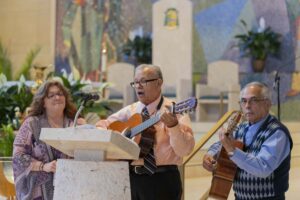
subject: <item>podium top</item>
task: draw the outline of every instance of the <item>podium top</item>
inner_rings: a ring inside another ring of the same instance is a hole
[[[70,128],[42,128],[40,136],[40,140],[68,155],[74,157],[74,150],[85,150],[102,151],[106,153],[105,159],[128,159],[137,160],[139,156],[140,149],[138,145],[133,141],[123,136],[119,133],[115,132],[111,130],[89,129],[69,127]]]

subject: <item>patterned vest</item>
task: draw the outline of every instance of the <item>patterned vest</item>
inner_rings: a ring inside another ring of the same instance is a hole
[[[236,197],[241,200],[253,200],[265,198],[272,197],[284,194],[288,189],[289,174],[291,155],[290,157],[290,153],[283,161],[276,170],[267,177],[263,178],[255,176],[243,170],[238,168],[233,185],[233,187]],[[282,124],[273,116],[269,115],[265,122],[263,124],[258,130],[254,137],[254,141],[248,146],[244,147],[244,151],[253,155],[257,155],[260,150],[263,143],[267,139],[278,129],[282,130],[288,137],[290,141],[290,149],[292,149],[293,143],[289,132],[287,128]],[[243,123],[239,128],[235,134],[236,139],[243,141],[245,135],[245,131],[246,123]]]

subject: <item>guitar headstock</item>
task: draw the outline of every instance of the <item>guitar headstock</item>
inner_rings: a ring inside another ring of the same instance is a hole
[[[193,97],[191,97],[188,99],[175,104],[173,109],[175,114],[180,114],[189,112],[194,111],[197,106],[197,98]]]
[[[224,134],[228,136],[230,134],[232,134],[235,129],[240,122],[242,117],[242,112],[238,111],[236,113],[232,114],[232,115],[228,120],[226,131],[226,134]]]

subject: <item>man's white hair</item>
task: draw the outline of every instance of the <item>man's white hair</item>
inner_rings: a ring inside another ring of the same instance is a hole
[[[240,97],[241,99],[245,91],[245,89],[251,86],[256,86],[261,88],[261,96],[271,101],[272,99],[272,93],[268,86],[265,84],[260,82],[254,81],[256,82],[251,82],[244,86],[242,90],[241,89]]]

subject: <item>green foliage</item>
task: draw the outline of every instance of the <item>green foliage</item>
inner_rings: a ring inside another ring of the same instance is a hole
[[[13,146],[14,136],[14,132],[13,128],[11,124],[7,124],[9,125],[2,125],[1,129],[0,130],[0,156],[5,157],[11,157],[13,152]]]
[[[62,81],[64,85],[69,91],[72,97],[73,102],[76,104],[77,108],[80,106],[82,98],[81,97],[77,95],[79,91],[85,91],[86,87],[89,87],[91,90],[89,83],[83,83],[79,80],[73,80],[64,76],[58,76]],[[111,110],[110,107],[110,101],[109,101],[100,100],[96,102],[92,101],[87,102],[83,111],[83,115],[88,114],[86,113],[92,112],[96,113],[100,116],[103,117],[107,116],[107,112]],[[109,86],[109,83],[103,83],[101,87],[96,89],[98,91],[92,91],[93,92],[98,93],[102,93],[105,88]],[[88,91],[88,92],[92,92],[90,91]]]
[[[234,37],[238,39],[238,45],[240,49],[243,56],[250,56],[254,59],[261,60],[265,60],[268,55],[279,56],[278,54],[280,49],[281,43],[280,39],[281,35],[272,31],[270,27],[265,28],[262,32],[255,31],[253,30],[247,31],[243,34],[239,34]],[[246,30],[247,30],[247,25],[245,21],[241,20],[241,22]]]
[[[88,102],[84,110],[83,111],[83,115],[86,116],[86,114],[91,112],[95,113],[101,118],[106,118],[108,114],[109,111],[112,111],[111,106],[111,101],[107,100],[102,100],[99,102],[94,102],[92,101]]]
[[[25,79],[21,78],[18,83],[7,87],[5,75],[1,74],[0,75],[0,126],[3,126],[0,130],[0,156],[11,156],[12,152],[14,136],[13,131],[18,130],[20,125],[19,121],[19,117],[16,113],[18,108],[19,113],[24,113],[31,103],[33,98],[31,88],[25,85]],[[81,102],[80,97],[75,95],[79,91],[84,91],[85,87],[92,87],[88,82],[83,83],[79,80],[73,80],[67,78],[63,76],[58,77],[61,79],[65,87],[69,90],[73,100],[78,108]],[[91,101],[87,103],[83,111],[83,115],[92,112],[97,113],[101,117],[106,117],[109,111],[111,111],[110,106],[110,101],[100,100],[96,102]],[[104,88],[109,86],[109,83],[104,83],[98,89],[97,93],[101,92]]]
[[[146,36],[142,37],[138,36],[136,36],[132,42],[132,40],[128,40],[128,41],[123,47],[123,53],[127,56],[131,56],[135,57],[138,63],[151,63],[152,61],[152,40],[150,37]]]
[[[19,108],[21,113],[23,113],[29,105],[30,105],[33,98],[33,94],[31,92],[29,87],[24,84],[26,83],[19,82],[19,85],[5,86],[0,87],[0,114],[1,112],[0,119],[0,124],[6,124],[13,123],[13,122],[15,118],[15,108]],[[15,127],[16,129],[19,127]]]
[[[10,120],[11,122],[12,116],[12,112],[14,109],[10,99],[8,95],[5,90],[0,90],[0,120],[0,124],[7,124]]]
[[[9,56],[8,51],[3,45],[1,41],[0,42],[0,73],[1,73],[5,74],[8,80],[11,80],[12,79],[11,70],[12,66]]]
[[[81,83],[80,80],[69,81],[66,77],[62,76],[59,76],[59,79],[60,77],[62,81],[64,86],[68,89],[72,97],[73,102],[78,106],[80,105],[80,97],[76,95],[77,92],[81,90],[85,85],[86,87],[86,84],[85,83]]]
[[[35,59],[37,55],[40,52],[41,48],[39,47],[37,47],[33,49],[28,53],[22,66],[16,73],[15,77],[13,78],[16,80],[18,80],[21,76],[23,74],[27,80],[30,80],[30,68],[31,68],[33,64],[33,60]]]
[[[21,84],[21,86],[19,85],[15,85],[10,87],[7,91],[7,92],[10,96],[10,99],[15,106],[15,107],[19,107],[22,114],[31,103],[33,98],[33,94],[31,92],[29,87],[24,84]]]

